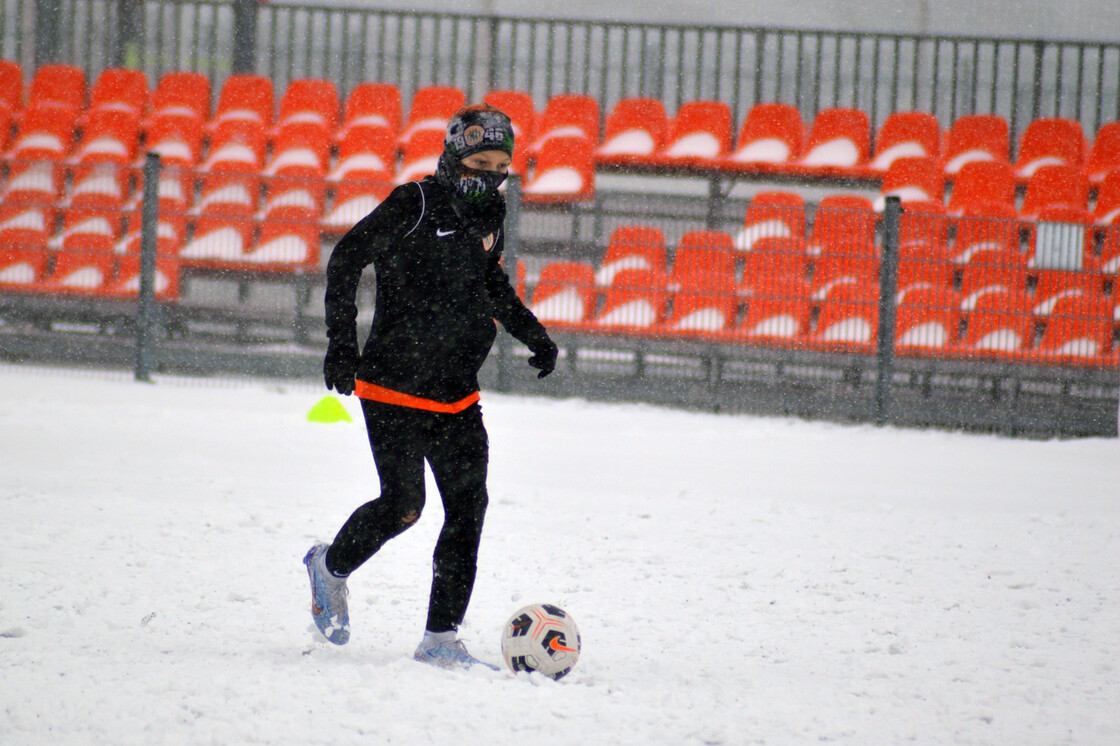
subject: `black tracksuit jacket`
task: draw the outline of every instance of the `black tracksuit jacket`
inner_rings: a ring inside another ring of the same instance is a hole
[[[334,249],[327,265],[326,318],[329,338],[356,345],[356,291],[363,269],[372,263],[376,274],[376,301],[372,328],[362,350],[356,379],[403,393],[445,403],[459,401],[479,390],[478,375],[496,336],[495,317],[515,337],[535,351],[549,339],[544,327],[522,303],[499,262],[504,245],[502,231],[485,239],[471,238],[451,204],[451,196],[432,176],[399,186],[379,206],[344,235]]]

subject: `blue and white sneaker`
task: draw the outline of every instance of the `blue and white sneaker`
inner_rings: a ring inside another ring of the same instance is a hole
[[[500,671],[499,667],[473,657],[467,651],[462,641],[456,639],[440,643],[428,647],[422,642],[415,652],[414,656],[415,660],[447,669],[469,669],[477,664],[493,671]]]
[[[342,645],[348,642],[350,631],[347,600],[348,590],[345,578],[336,577],[329,572],[324,564],[328,544],[316,544],[308,551],[303,560],[307,568],[312,590],[312,612],[316,626],[328,641],[337,645]]]

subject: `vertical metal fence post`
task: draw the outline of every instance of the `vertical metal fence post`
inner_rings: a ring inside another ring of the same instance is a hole
[[[898,196],[888,196],[886,200],[884,215],[884,233],[880,273],[877,357],[877,373],[875,399],[875,421],[877,425],[885,424],[889,412],[893,373],[895,325],[899,254],[899,227],[901,212],[901,202]]]
[[[258,0],[234,0],[233,7],[234,14],[233,43],[234,52],[233,67],[233,73],[256,73],[257,31],[257,12]]]
[[[57,61],[61,36],[60,22],[62,13],[58,0],[36,0],[35,27],[35,65],[39,67]]]
[[[158,191],[160,167],[160,156],[156,153],[147,153],[143,170],[143,190],[141,212],[140,275],[139,300],[137,314],[137,340],[135,380],[150,383],[154,346],[154,326],[156,313],[155,296],[155,282],[158,228]]]
[[[515,174],[508,178],[505,198],[507,207],[504,231],[504,242],[503,259],[505,270],[516,290],[518,282],[518,263],[522,193],[520,176]],[[498,370],[497,391],[508,392],[510,388],[510,378],[513,364],[512,355],[512,337],[506,330],[501,329],[498,336]]]

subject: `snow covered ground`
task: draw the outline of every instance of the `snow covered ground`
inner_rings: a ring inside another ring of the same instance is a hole
[[[315,539],[329,539],[351,510],[378,490],[360,424],[309,424],[304,415],[325,392],[310,387],[258,383],[224,386],[168,380],[145,386],[113,374],[97,377],[0,366],[0,744],[797,744],[1105,744],[1120,730],[1120,444],[1116,440],[1036,441],[727,416],[483,394],[492,445],[491,502],[474,600],[461,634],[475,654],[497,661],[500,626],[521,604],[547,600],[565,607],[581,625],[585,652],[575,671],[561,682],[487,671],[443,672],[410,660],[424,620],[432,547],[442,519],[434,489],[421,522],[356,573],[351,582],[352,641],[337,649],[313,634],[302,554]]]

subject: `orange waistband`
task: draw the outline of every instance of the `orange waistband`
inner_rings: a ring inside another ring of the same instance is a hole
[[[476,402],[480,400],[480,393],[476,391],[461,400],[450,403],[446,403],[407,394],[366,382],[357,379],[355,383],[355,394],[362,399],[440,413],[452,414],[461,412]]]

